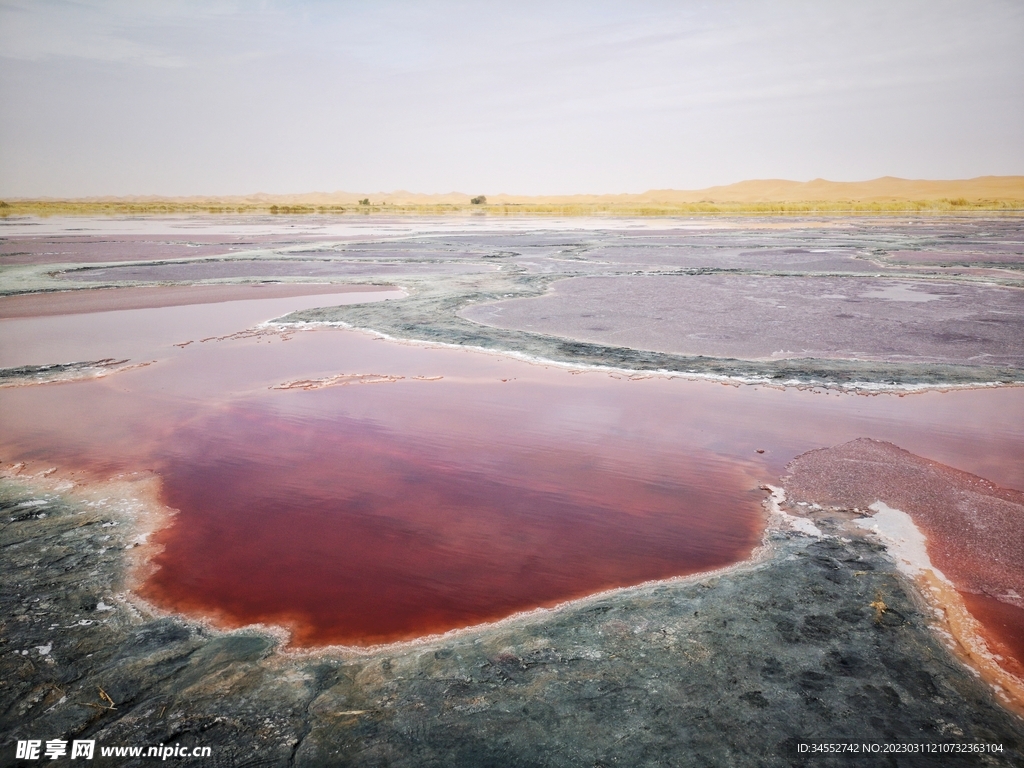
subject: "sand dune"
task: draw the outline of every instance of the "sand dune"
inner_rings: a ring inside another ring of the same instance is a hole
[[[844,200],[875,201],[906,199],[925,200],[949,198],[984,199],[1005,199],[1024,198],[1024,176],[986,176],[963,180],[910,180],[887,176],[864,182],[837,182],[820,179],[804,182],[781,180],[752,180],[690,192],[669,190],[650,191],[644,195],[653,199],[677,202],[693,202],[704,199],[727,202],[833,201]]]
[[[636,194],[520,195],[485,193],[489,204],[557,205],[680,204],[708,202],[731,203],[834,202],[846,201],[869,202],[951,200],[981,201],[986,200],[1024,200],[1024,176],[988,176],[959,180],[914,180],[887,176],[867,181],[841,182],[818,179],[804,182],[780,179],[747,180],[728,185],[695,190],[661,189]],[[474,194],[459,192],[425,194],[398,190],[391,192],[317,192],[280,195],[261,193],[247,195],[170,197],[156,196],[101,197],[79,198],[73,202],[92,203],[259,206],[353,206],[366,198],[376,205],[467,205]]]

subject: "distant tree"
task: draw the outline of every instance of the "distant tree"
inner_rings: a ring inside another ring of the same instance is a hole
[[[472,198],[470,202],[474,205],[481,205],[486,204],[487,201],[485,195],[481,195]]]
[[[367,206],[370,205],[370,201],[368,198],[364,198],[359,201],[359,204]]]
[[[270,212],[273,214],[278,214],[280,210],[278,206],[273,204],[270,208]]]

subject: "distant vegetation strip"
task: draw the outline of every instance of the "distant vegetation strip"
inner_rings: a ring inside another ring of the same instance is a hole
[[[52,200],[22,200],[0,201],[0,217],[19,215],[51,216],[58,215],[238,214],[283,215],[316,214],[324,215],[353,214],[371,215],[376,214],[442,215],[471,213],[495,215],[524,215],[588,216],[595,215],[647,216],[653,217],[692,214],[873,214],[990,212],[1024,213],[1024,199],[989,199],[944,198],[925,200],[748,202],[724,202],[706,201],[687,203],[477,203],[382,203],[366,202],[343,205],[284,204],[157,201],[152,202]]]

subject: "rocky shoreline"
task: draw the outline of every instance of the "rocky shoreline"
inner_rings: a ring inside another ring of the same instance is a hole
[[[841,510],[816,517],[822,537],[775,525],[768,530],[762,556],[724,572],[632,588],[444,637],[369,651],[287,652],[273,634],[252,629],[223,633],[183,619],[149,614],[125,595],[138,515],[115,503],[90,505],[80,494],[40,493],[29,478],[7,477],[0,488],[3,603],[0,701],[3,765],[15,765],[13,741],[28,738],[95,739],[99,745],[210,745],[213,765],[500,765],[504,766],[651,765],[877,765],[878,756],[801,754],[796,745],[819,742],[999,744],[1002,752],[943,755],[943,765],[1018,765],[1024,757],[1024,720],[998,705],[990,687],[953,655],[932,628],[933,612],[879,544],[851,535]],[[934,765],[927,756],[902,755],[899,765]],[[144,764],[121,758],[116,765]]]

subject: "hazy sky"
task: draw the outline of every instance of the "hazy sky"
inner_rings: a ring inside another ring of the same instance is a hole
[[[988,174],[1024,174],[1024,3],[1019,0],[836,2],[633,2],[486,1],[196,2],[0,0],[0,195],[215,194],[349,190],[491,193],[637,192],[652,188],[697,188],[752,178],[861,180],[887,175],[915,178],[962,178]]]

